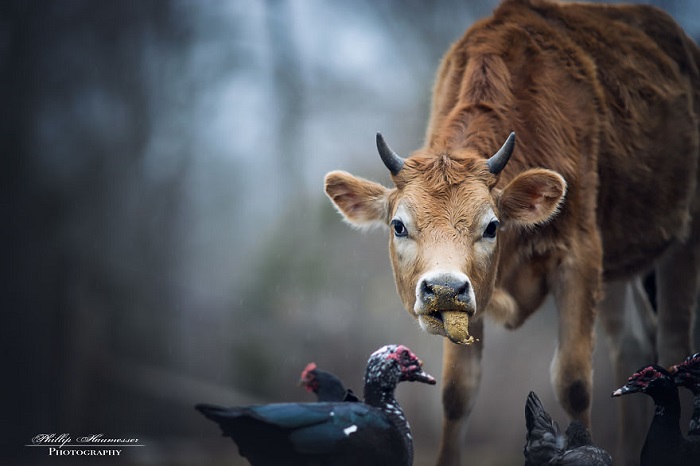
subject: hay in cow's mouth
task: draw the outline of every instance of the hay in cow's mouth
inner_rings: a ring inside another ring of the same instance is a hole
[[[429,333],[444,336],[450,339],[453,343],[468,346],[479,340],[469,335],[469,314],[463,311],[443,310],[441,311],[433,311],[429,313],[420,315],[419,318],[422,328]]]
[[[469,317],[466,312],[458,311],[443,311],[440,313],[440,318],[443,322],[444,329],[448,338],[454,343],[468,346],[477,341],[473,336],[469,335]]]

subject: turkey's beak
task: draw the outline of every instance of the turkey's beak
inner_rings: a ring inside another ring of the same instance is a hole
[[[620,388],[619,388],[612,393],[611,396],[614,397],[625,395],[627,394],[639,392],[640,390],[639,388],[635,386],[626,385]]]
[[[309,392],[313,392],[314,391],[314,387],[312,385],[313,378],[309,375],[304,375],[299,379],[298,384],[298,386],[302,387]]]
[[[432,376],[419,368],[417,371],[411,373],[408,378],[409,381],[415,381],[424,383],[432,385],[436,385],[436,379]]]

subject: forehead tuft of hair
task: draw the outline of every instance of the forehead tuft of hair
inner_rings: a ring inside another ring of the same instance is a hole
[[[462,183],[466,180],[480,180],[490,186],[495,183],[496,177],[489,172],[485,159],[473,156],[458,157],[453,154],[442,153],[438,155],[417,154],[407,159],[402,170],[394,178],[396,186],[400,189],[411,181],[418,180],[432,191],[436,192],[445,191]]]

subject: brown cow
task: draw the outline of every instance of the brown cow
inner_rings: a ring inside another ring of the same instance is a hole
[[[593,330],[598,308],[612,345],[613,362],[619,380],[654,358],[647,303],[635,276],[653,269],[657,275],[658,329],[656,339],[659,363],[666,365],[682,360],[690,351],[689,328],[698,283],[700,224],[698,215],[698,114],[700,84],[698,48],[668,15],[650,6],[562,4],[541,0],[505,1],[491,17],[477,22],[449,49],[438,71],[425,146],[404,160],[392,151],[378,134],[378,149],[396,187],[390,189],[340,171],[327,174],[324,189],[340,212],[351,224],[390,226],[390,254],[399,297],[426,332],[450,337],[444,340],[443,396],[444,424],[438,464],[459,464],[461,435],[479,383],[483,335],[482,315],[488,314],[512,329],[521,325],[551,292],[559,312],[559,340],[551,371],[556,395],[569,415],[590,424]],[[641,438],[639,414],[627,412],[622,419],[634,427],[627,429],[616,464],[637,463]],[[479,340],[471,346],[453,344],[467,342],[463,324],[471,316],[468,329]],[[628,319],[640,319],[648,327],[642,332],[629,329]],[[512,131],[517,134],[517,145],[511,138],[492,156]]]

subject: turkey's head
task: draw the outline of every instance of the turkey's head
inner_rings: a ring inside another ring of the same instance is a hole
[[[303,387],[310,392],[318,393],[319,387],[319,381],[317,377],[317,365],[311,361],[305,368],[302,372],[300,378],[299,385]]]
[[[365,383],[378,382],[385,387],[396,386],[399,382],[406,381],[415,381],[433,385],[437,383],[434,377],[422,370],[422,362],[408,347],[401,345],[387,345],[374,352],[369,358],[365,378]]]
[[[696,353],[681,363],[672,367],[671,371],[673,375],[674,382],[679,386],[682,386],[690,390],[695,394],[700,393],[700,353]]]
[[[612,393],[613,397],[625,395],[638,392],[645,393],[651,396],[662,393],[671,387],[676,388],[671,375],[667,370],[660,366],[653,364],[645,367],[639,370],[632,375],[624,386],[619,388]]]

